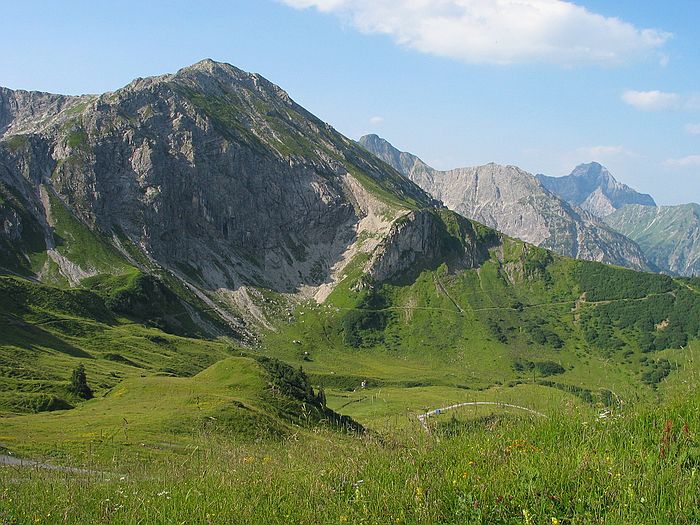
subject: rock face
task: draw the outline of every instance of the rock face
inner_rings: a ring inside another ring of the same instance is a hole
[[[626,204],[638,204],[648,206],[656,206],[655,202],[650,195],[638,193],[628,186],[617,181],[606,168],[595,162],[577,166],[570,175],[563,177],[551,177],[543,175],[536,175],[539,182],[550,191],[570,203],[598,217],[605,217]]]
[[[413,155],[399,151],[386,141],[373,134],[361,138],[359,142],[370,151],[395,168],[449,208],[465,216],[494,228],[506,234],[570,257],[604,262],[642,270],[651,269],[640,249],[634,242],[614,231],[587,212],[576,208],[554,195],[542,186],[535,177],[513,166],[488,165],[444,171],[435,170]]]
[[[247,289],[259,287],[323,300],[345,267],[359,253],[369,254],[367,272],[379,279],[390,279],[416,261],[403,252],[423,250],[429,259],[438,253],[434,216],[420,211],[436,204],[422,189],[295,103],[283,90],[262,77],[207,59],[173,74],[137,80],[114,92],[96,96],[74,97],[1,89],[0,98],[0,267],[8,271],[75,284],[88,275],[120,272],[128,263],[146,269],[153,264],[172,273],[215,309],[222,305],[256,314]]]
[[[421,210],[412,212],[394,223],[385,243],[376,251],[369,266],[368,275],[376,281],[385,281],[403,277],[408,270],[435,267],[443,263],[454,268],[475,268],[489,256],[488,249],[500,243],[500,239],[495,235],[490,238],[481,237],[472,223],[456,215],[451,215],[446,219],[458,225],[452,232],[447,230],[445,218],[440,216],[450,212],[442,210]]]
[[[687,276],[700,275],[700,204],[687,204],[676,206],[653,206],[631,205],[624,206],[605,218],[609,225],[633,239],[641,246],[651,261],[664,271]]]

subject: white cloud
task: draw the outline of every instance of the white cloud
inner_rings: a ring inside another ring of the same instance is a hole
[[[598,146],[579,148],[576,153],[583,157],[594,160],[599,159],[623,156],[635,156],[632,152],[628,151],[622,146],[606,146],[602,145]]]
[[[681,98],[677,93],[657,91],[641,91],[627,90],[622,95],[622,100],[629,105],[644,111],[656,111],[675,108],[681,106]]]
[[[362,32],[389,35],[397,44],[426,53],[460,60],[467,63],[482,63],[503,64],[541,62],[555,63],[567,66],[582,64],[618,64],[656,52],[672,35],[655,29],[640,29],[617,18],[604,17],[571,2],[560,0],[279,0],[287,5],[299,9],[314,8],[321,12],[334,14]]]
[[[370,124],[377,125],[381,124],[384,122],[384,118],[380,116],[374,116],[369,119]]]
[[[686,124],[685,129],[688,134],[695,135],[700,135],[700,124]]]
[[[669,159],[664,162],[665,165],[669,167],[681,168],[690,167],[700,167],[700,155],[692,155],[677,159]]]

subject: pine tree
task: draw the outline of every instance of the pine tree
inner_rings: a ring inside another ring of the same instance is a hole
[[[87,382],[87,379],[84,365],[80,364],[77,368],[73,370],[70,383],[69,390],[71,393],[83,399],[90,399],[93,397],[93,393]]]
[[[320,406],[326,407],[326,396],[325,391],[323,387],[320,387],[317,396],[318,402],[322,405]]]

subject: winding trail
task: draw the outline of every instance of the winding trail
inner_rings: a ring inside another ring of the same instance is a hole
[[[546,418],[547,416],[544,414],[529,408],[511,404],[499,402],[480,401],[478,402],[467,402],[456,404],[441,408],[435,409],[419,415],[417,417],[426,432],[429,432],[429,428],[426,421],[429,416],[438,415],[446,411],[466,406],[497,406],[505,408],[512,408],[525,411],[538,416]]]
[[[523,305],[519,307],[505,306],[470,308],[469,312],[489,311],[500,310],[518,311],[537,308],[564,306],[570,305],[572,309],[577,309],[582,306],[596,306],[617,303],[646,301],[652,298],[667,295],[673,295],[674,291],[651,294],[643,297],[623,299],[615,299],[595,301],[587,301],[579,299],[573,299],[565,301]],[[337,310],[350,311],[350,310],[379,312],[384,311],[407,310],[428,310],[457,313],[463,315],[467,312],[460,307],[453,299],[446,294],[449,299],[454,303],[458,310],[448,308],[417,306],[410,306],[406,307],[394,306],[379,309],[375,309],[351,307],[333,307]]]
[[[449,294],[437,275],[435,275],[434,280],[436,287],[436,289],[447,297],[457,309],[462,315],[464,312],[463,308],[457,303],[453,297]]]

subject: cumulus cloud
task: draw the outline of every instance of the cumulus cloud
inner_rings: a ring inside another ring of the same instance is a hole
[[[685,129],[688,134],[695,135],[700,135],[700,124],[686,124]]]
[[[664,162],[666,166],[678,168],[695,167],[700,167],[700,155],[691,155],[682,158],[676,159],[669,159]]]
[[[664,92],[656,90],[652,91],[641,91],[627,90],[622,95],[622,100],[629,105],[644,111],[656,111],[681,107],[681,97],[676,93],[668,92]]]
[[[377,125],[381,124],[384,122],[384,118],[380,116],[374,116],[369,119],[370,124]]]
[[[398,44],[421,52],[460,60],[467,63],[481,63],[502,64],[544,62],[569,66],[581,64],[618,64],[656,52],[673,35],[656,29],[641,29],[617,18],[605,17],[571,2],[560,0],[278,0],[296,9],[313,8],[321,12],[336,15],[362,32],[388,35]]]

